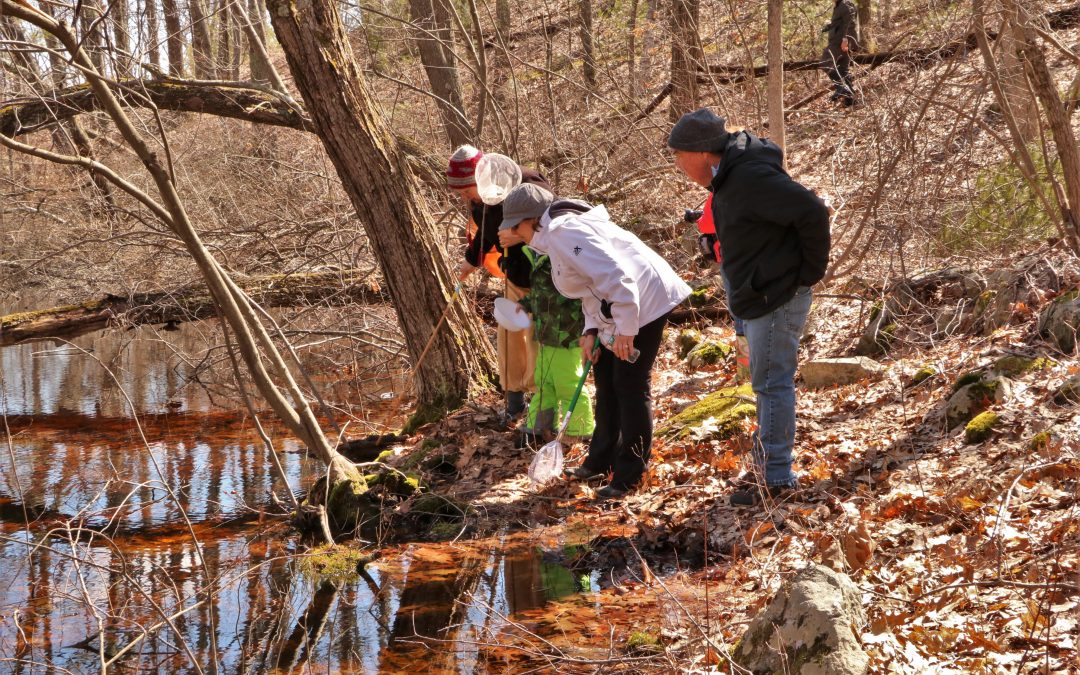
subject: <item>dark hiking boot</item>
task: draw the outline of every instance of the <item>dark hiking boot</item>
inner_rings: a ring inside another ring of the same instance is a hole
[[[563,474],[567,479],[574,480],[587,481],[602,477],[604,476],[604,474],[582,465],[577,467],[565,469]]]
[[[599,488],[595,494],[597,500],[603,500],[620,499],[628,494],[629,490],[618,487],[612,484]]]
[[[755,506],[761,504],[766,492],[770,499],[777,501],[789,500],[797,494],[798,484],[784,485],[779,485],[764,487],[752,484],[745,484],[730,495],[729,502],[732,506]]]

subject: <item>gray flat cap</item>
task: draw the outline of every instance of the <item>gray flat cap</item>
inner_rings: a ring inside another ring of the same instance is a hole
[[[707,108],[702,108],[683,115],[673,127],[668,138],[667,144],[671,149],[695,152],[705,152],[722,153],[730,137],[730,133],[725,129],[726,123],[725,118],[718,116]]]
[[[503,220],[498,229],[502,230],[512,228],[526,218],[540,218],[551,204],[554,198],[551,192],[539,186],[529,183],[524,183],[513,188],[502,202]]]

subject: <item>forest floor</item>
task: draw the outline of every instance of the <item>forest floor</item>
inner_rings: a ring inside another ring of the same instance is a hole
[[[575,605],[560,604],[518,619],[488,651],[531,658],[573,669],[598,656],[579,645],[581,635],[610,635],[609,650],[621,657],[641,652],[626,645],[648,635],[659,641],[653,660],[605,661],[606,667],[635,671],[722,667],[725,655],[787,577],[814,561],[848,573],[862,591],[868,620],[861,637],[875,672],[1078,672],[1077,641],[1080,637],[1080,409],[1054,403],[1052,394],[1062,381],[1080,371],[1080,360],[1061,353],[1036,333],[1039,307],[1019,302],[1005,326],[981,335],[958,331],[929,345],[899,344],[879,359],[886,369],[881,377],[815,391],[799,383],[796,467],[806,488],[795,497],[761,507],[731,507],[727,502],[733,480],[746,468],[752,418],[726,439],[709,420],[683,437],[658,437],[644,484],[620,501],[595,501],[595,484],[560,482],[537,491],[525,476],[532,452],[513,448],[515,433],[497,422],[500,402],[494,394],[426,427],[388,455],[390,463],[442,465],[442,474],[428,474],[432,488],[468,504],[465,523],[442,536],[464,538],[510,529],[583,528],[593,539],[568,562],[572,569],[605,569],[594,603],[612,604],[607,626],[590,611],[575,623]],[[1014,375],[1010,397],[990,407],[1001,419],[986,441],[967,442],[963,425],[946,430],[943,414],[957,379],[1013,355],[1051,358],[1052,366]],[[734,380],[734,362],[692,367],[679,357],[679,326],[671,326],[654,370],[653,388],[657,429],[682,409]],[[816,300],[800,360],[851,355],[872,310],[871,294],[839,293]],[[703,321],[704,336],[729,341],[733,331],[724,323]],[[585,451],[580,443],[569,450],[567,464],[574,467]],[[1056,293],[1042,289],[1030,298],[1047,303]],[[1065,261],[1062,281],[1075,277],[1076,268]],[[536,634],[563,634],[564,641],[539,640]]]

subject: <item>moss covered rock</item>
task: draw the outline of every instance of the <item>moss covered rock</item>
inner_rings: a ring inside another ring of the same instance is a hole
[[[686,357],[687,364],[691,367],[695,368],[707,365],[714,365],[722,362],[732,357],[734,353],[734,347],[725,343],[714,341],[704,341],[697,345],[689,351]]]
[[[714,295],[711,286],[705,285],[692,291],[687,300],[691,307],[702,307],[711,303],[714,299]]]
[[[1037,433],[1029,440],[1028,445],[1029,450],[1036,452],[1048,449],[1053,439],[1052,433],[1049,431],[1044,431]]]
[[[742,430],[742,420],[756,415],[756,406],[753,392],[750,385],[723,388],[706,396],[701,400],[691,405],[672,418],[656,432],[660,437],[678,438],[695,435],[705,438],[721,439],[730,437]]]
[[[702,335],[699,331],[691,329],[682,329],[677,338],[677,343],[679,351],[679,357],[685,359],[690,352],[702,341]]]
[[[364,478],[338,481],[331,489],[327,498],[326,509],[331,528],[336,533],[351,531],[364,528],[378,519],[380,509],[368,495],[368,484]]]
[[[983,375],[975,373],[963,376],[958,382],[958,386],[946,404],[945,414],[947,429],[952,429],[971,420],[977,415],[996,403],[1000,403],[1011,397],[1012,387],[1010,380],[998,375]]]
[[[324,545],[311,550],[299,557],[298,564],[299,570],[306,576],[319,580],[350,581],[356,579],[360,570],[374,558],[372,552],[345,545],[328,546]]]
[[[989,438],[994,428],[1000,420],[1000,415],[991,411],[984,411],[968,422],[965,428],[965,439],[966,443],[971,444],[981,443]]]
[[[1030,357],[1015,355],[1008,355],[1000,358],[992,365],[991,370],[1011,378],[1029,373],[1052,368],[1057,362],[1045,357]]]
[[[1047,338],[1065,353],[1071,353],[1076,350],[1077,340],[1077,334],[1080,329],[1080,291],[1073,290],[1061,295],[1046,306],[1040,314],[1038,322],[1038,329],[1041,335]]]
[[[637,656],[660,653],[662,650],[659,637],[651,633],[644,631],[634,631],[628,635],[625,644],[624,649],[627,654]]]
[[[1054,402],[1062,405],[1080,402],[1080,375],[1074,375],[1065,381],[1059,386],[1054,395]]]
[[[910,382],[911,386],[915,386],[925,381],[938,375],[939,373],[936,367],[932,365],[924,365],[917,370],[912,376]]]

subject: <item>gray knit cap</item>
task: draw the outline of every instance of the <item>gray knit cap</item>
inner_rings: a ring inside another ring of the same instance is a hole
[[[731,134],[725,128],[726,122],[725,118],[718,116],[707,108],[702,108],[683,115],[673,127],[667,141],[667,146],[673,149],[694,152],[704,152],[721,153],[726,146]]]

